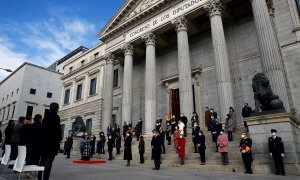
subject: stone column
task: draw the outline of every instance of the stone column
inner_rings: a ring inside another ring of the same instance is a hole
[[[192,84],[191,71],[190,58],[189,45],[187,29],[188,27],[188,23],[187,19],[183,16],[181,16],[171,21],[173,25],[174,25],[177,32],[177,36],[178,56],[178,60],[179,82],[180,104],[180,111],[189,119],[191,118],[193,110],[193,99]]]
[[[146,47],[146,60],[145,81],[145,131],[150,133],[153,129],[156,117],[156,54],[155,47],[156,35],[151,32],[150,32],[143,35],[142,38],[144,40]]]
[[[130,43],[126,43],[122,48],[125,58],[124,63],[124,67],[123,86],[122,107],[122,125],[126,122],[128,123],[132,121],[132,85],[133,65],[133,47]]]
[[[112,117],[113,101],[113,65],[115,57],[114,56],[112,53],[108,53],[106,57],[106,58],[105,77],[103,78],[105,79],[104,86],[104,96],[103,111],[103,115],[101,128],[106,134],[106,129],[108,125],[111,121]]]
[[[214,51],[215,69],[217,85],[218,98],[220,115],[218,117],[224,122],[226,115],[229,111],[229,107],[234,107],[233,94],[231,77],[229,64],[227,48],[225,38],[223,26],[221,14],[222,8],[222,3],[218,0],[212,0],[204,7],[208,12],[209,18],[210,16],[211,29],[213,49]]]
[[[280,53],[280,49],[272,23],[270,18],[266,1],[258,0],[249,0],[251,1],[256,31],[260,53],[263,72],[264,72],[270,81],[271,88],[276,96],[277,94],[283,102],[284,106],[287,111],[290,111],[290,104],[287,91],[287,83],[284,72],[284,68],[282,60]]]

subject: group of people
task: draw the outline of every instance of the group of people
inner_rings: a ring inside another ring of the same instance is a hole
[[[60,122],[60,118],[57,114],[59,107],[58,103],[50,103],[50,112],[43,118],[40,114],[36,114],[33,119],[33,124],[31,116],[21,117],[20,116],[18,122],[15,124],[14,120],[10,120],[7,126],[4,131],[4,135],[5,135],[3,144],[3,155],[5,151],[4,145],[10,145],[11,149],[10,160],[15,160],[18,156],[18,146],[26,146],[26,165],[39,165],[45,167],[43,179],[48,180],[49,178],[53,162],[55,157],[58,153],[60,145],[60,141],[62,140],[62,134]],[[25,175],[31,179],[33,174],[30,172]],[[37,179],[42,179],[42,173],[40,172]]]

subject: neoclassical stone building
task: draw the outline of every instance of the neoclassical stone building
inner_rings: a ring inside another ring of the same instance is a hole
[[[297,6],[298,1],[290,0],[283,1],[279,0],[150,0],[127,0],[106,25],[98,34],[99,39],[105,44],[106,58],[102,128],[107,126],[113,115],[118,123],[136,121],[140,118],[144,119],[146,132],[152,130],[157,115],[164,117],[167,112],[175,114],[184,113],[189,119],[194,110],[201,116],[201,124],[203,127],[203,107],[214,107],[222,121],[227,113],[230,106],[234,107],[239,117],[238,123],[241,124],[242,120],[240,115],[243,103],[247,102],[253,107],[252,79],[256,73],[263,72],[268,76],[273,92],[281,97],[287,112],[293,112],[299,118],[300,106],[300,88],[299,84],[300,74],[300,62],[298,58],[300,54],[300,29],[299,10]],[[122,85],[118,88],[112,88],[115,60],[119,62]]]

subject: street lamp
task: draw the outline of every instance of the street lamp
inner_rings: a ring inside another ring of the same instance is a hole
[[[0,68],[1,69],[7,72],[12,72],[12,70],[8,69]]]

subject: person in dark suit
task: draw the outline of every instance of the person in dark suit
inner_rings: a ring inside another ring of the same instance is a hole
[[[199,135],[200,129],[200,128],[196,122],[193,124],[192,133],[193,140],[194,146],[194,153],[198,153],[198,148],[197,143],[198,145],[197,140]]]
[[[62,133],[60,121],[60,117],[57,115],[59,107],[60,106],[56,103],[51,103],[50,106],[50,111],[44,118],[42,124],[42,133],[43,131],[42,138],[42,153],[41,162],[40,164],[45,167],[43,180],[48,180],[50,175],[51,170],[53,161],[54,161],[55,157],[58,153],[59,148],[60,146],[60,142],[62,139]],[[39,180],[43,179],[42,178],[42,172],[39,172]]]
[[[155,128],[152,132],[154,133],[154,137],[153,135],[151,143],[152,153],[152,159],[154,160],[155,168],[152,169],[154,170],[158,170],[160,169],[161,151],[161,138],[157,130]]]
[[[139,141],[138,150],[139,148],[140,160],[140,164],[143,164],[144,162],[144,158],[145,148],[145,144],[143,136],[140,136]]]
[[[20,142],[20,138],[23,124],[25,119],[25,117],[19,117],[19,121],[18,122],[14,127],[10,142],[11,144],[11,153],[10,158],[11,160],[15,160],[17,158],[18,150],[18,146]]]
[[[8,124],[4,131],[5,137],[4,141],[4,145],[2,147],[3,151],[2,156],[4,155],[5,151],[5,145],[7,145],[11,144],[10,141],[11,141],[11,137],[13,132],[14,126],[15,125],[14,120],[9,120]]]
[[[241,137],[240,146],[240,152],[242,153],[242,157],[246,171],[245,170],[245,174],[251,174],[253,173],[251,168],[252,160],[253,162],[252,155],[252,150],[251,152],[252,144],[252,139],[247,137],[246,134],[247,133],[242,133]]]
[[[113,147],[114,141],[111,135],[109,135],[108,138],[107,146],[108,146],[109,159],[107,159],[111,161],[113,158],[112,154],[113,152]]]
[[[165,146],[165,131],[163,131],[163,127],[160,127],[159,132],[159,134],[161,138],[162,152],[162,154],[165,154],[166,153]]]
[[[70,154],[73,144],[73,139],[70,134],[66,139],[65,141],[65,145],[64,148],[66,152],[67,157],[65,158],[70,158]]]
[[[132,150],[131,146],[132,140],[132,136],[130,132],[127,132],[124,145],[124,160],[127,160],[127,165],[125,166],[130,166],[130,162],[132,159]]]
[[[275,129],[271,129],[272,137],[269,137],[268,145],[269,147],[269,153],[271,157],[272,155],[275,165],[276,171],[276,175],[280,175],[280,172],[283,176],[285,175],[285,171],[283,162],[284,152],[284,147],[283,142],[281,138],[277,136],[277,130]]]
[[[116,133],[116,141],[115,139],[116,143],[115,142],[116,146],[116,150],[117,154],[120,154],[121,142],[121,137],[120,133]]]
[[[203,131],[200,130],[196,140],[197,142],[198,150],[200,155],[201,165],[205,165],[206,161],[205,154],[206,147],[205,140],[205,136],[203,132]]]

